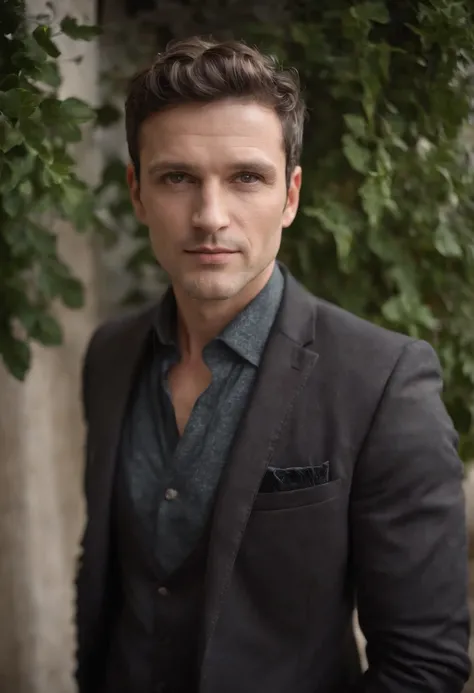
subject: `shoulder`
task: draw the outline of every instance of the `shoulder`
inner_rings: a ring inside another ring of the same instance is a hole
[[[138,355],[150,331],[154,313],[158,304],[155,303],[110,319],[99,325],[93,333],[83,359],[81,391],[85,418],[89,420],[89,400],[99,393],[108,392],[119,374],[125,371]]]
[[[89,341],[85,357],[85,361],[87,364],[103,357],[106,358],[120,347],[121,343],[130,333],[140,329],[144,323],[151,324],[152,317],[158,303],[154,302],[141,307],[110,318],[100,323],[93,333]]]
[[[398,352],[404,349],[407,345],[416,341],[415,339],[397,331],[393,331],[362,318],[325,300],[313,297],[316,305],[317,324],[316,328],[321,337],[331,341],[334,344],[352,352],[370,347],[371,351],[376,350],[384,352]]]
[[[398,376],[415,371],[428,371],[439,376],[442,370],[436,351],[428,342],[379,326],[323,300],[315,299],[317,306],[316,330],[321,351],[331,355],[336,363],[345,363],[344,371],[360,376],[356,380],[367,380],[367,376],[376,379],[382,386],[395,372]]]
[[[309,292],[305,287],[288,272],[285,267],[285,299],[283,307],[285,326],[289,325],[296,320],[301,320],[301,316],[312,316],[312,334],[316,347],[323,350],[326,346],[337,353],[342,349],[346,355],[361,355],[367,350],[372,354],[374,350],[380,353],[396,353],[404,349],[408,344],[417,341],[410,337],[401,333],[387,329],[354,314]]]
[[[393,376],[427,369],[432,373],[440,373],[439,360],[433,348],[426,342],[375,324],[310,293],[292,277],[289,283],[291,297],[286,310],[291,314],[292,307],[301,311],[302,305],[306,315],[312,315],[312,339],[309,348],[318,353],[319,362],[323,369],[323,378],[327,383],[329,388],[334,388],[345,396],[355,398],[366,397],[375,401]]]

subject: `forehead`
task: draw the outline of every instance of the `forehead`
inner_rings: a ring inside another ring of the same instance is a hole
[[[141,130],[140,142],[141,158],[146,161],[158,157],[168,159],[175,157],[182,161],[183,157],[196,158],[203,164],[208,160],[224,159],[233,155],[261,154],[276,164],[284,163],[284,148],[281,122],[274,110],[258,103],[232,99],[228,99],[208,104],[188,104],[176,106],[150,116],[144,123]]]

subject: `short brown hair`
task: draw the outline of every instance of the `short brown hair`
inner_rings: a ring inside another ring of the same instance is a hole
[[[301,153],[305,107],[296,70],[284,70],[277,64],[276,60],[239,41],[218,41],[193,37],[185,40],[176,40],[169,43],[164,52],[158,54],[150,67],[137,74],[132,81],[126,102],[125,115],[127,143],[137,179],[140,175],[139,146],[139,136],[142,123],[151,115],[171,106],[195,102],[212,102],[231,97],[255,100],[274,109],[281,121],[286,159],[286,172],[287,184],[294,168],[299,162]]]

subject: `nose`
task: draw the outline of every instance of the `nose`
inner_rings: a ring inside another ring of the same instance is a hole
[[[192,222],[195,227],[201,229],[207,233],[212,233],[228,227],[229,223],[229,217],[225,200],[224,194],[217,182],[200,186],[199,197],[197,203],[197,207],[194,212],[192,218]]]

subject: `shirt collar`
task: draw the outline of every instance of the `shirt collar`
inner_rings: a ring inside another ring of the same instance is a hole
[[[280,305],[284,287],[284,279],[282,273],[276,263],[275,268],[268,282],[260,292],[224,329],[218,337],[222,341],[237,353],[255,366],[259,365],[263,351]]]
[[[259,365],[269,334],[280,305],[284,288],[284,276],[276,263],[275,268],[268,282],[260,292],[223,330],[212,343],[219,341],[223,342],[235,352],[255,366]],[[160,343],[164,345],[176,347],[176,302],[171,286],[166,291],[159,305],[154,324]]]

